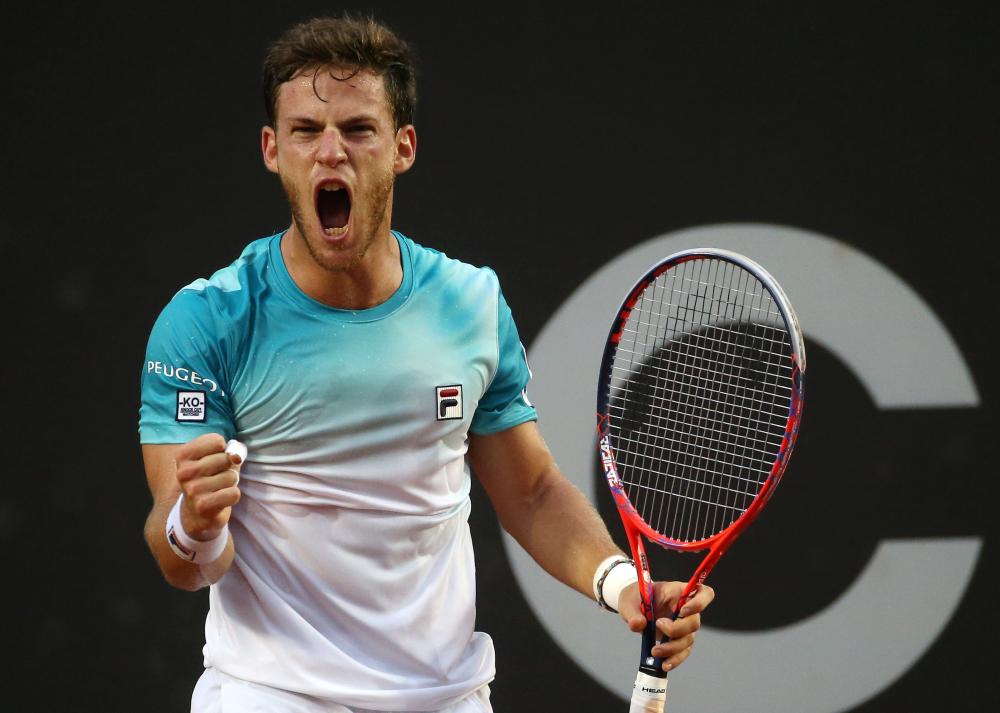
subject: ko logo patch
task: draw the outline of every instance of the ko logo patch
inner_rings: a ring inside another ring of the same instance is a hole
[[[462,385],[436,386],[436,397],[437,405],[436,416],[437,420],[444,420],[463,419]]]
[[[206,418],[207,407],[205,391],[177,391],[177,403],[176,420],[179,422],[205,422]]]

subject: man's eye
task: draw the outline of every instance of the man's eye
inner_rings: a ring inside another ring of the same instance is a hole
[[[307,126],[293,126],[292,131],[293,134],[312,134],[317,132],[317,129],[315,127]]]
[[[349,128],[348,131],[353,134],[366,135],[374,133],[374,127],[366,124],[356,125]]]

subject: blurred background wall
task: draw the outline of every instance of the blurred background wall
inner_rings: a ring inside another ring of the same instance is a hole
[[[378,15],[417,47],[421,67],[418,162],[397,186],[394,227],[452,256],[497,270],[532,360],[553,361],[541,337],[556,326],[581,340],[562,344],[571,369],[535,371],[541,423],[561,461],[581,460],[573,478],[591,491],[614,533],[622,529],[592,464],[589,434],[575,443],[560,430],[561,391],[590,397],[600,353],[581,347],[602,331],[629,281],[605,285],[607,312],[580,319],[559,311],[591,275],[653,238],[655,250],[690,241],[732,241],[774,268],[796,303],[811,305],[802,317],[810,348],[809,398],[802,436],[785,484],[768,510],[712,577],[719,595],[693,659],[670,678],[678,710],[913,712],[996,710],[993,675],[997,552],[995,410],[1000,388],[992,360],[997,258],[998,67],[996,6],[988,3],[651,3],[603,4],[378,2],[348,6]],[[207,595],[176,592],[163,583],[141,538],[149,501],[137,444],[138,383],[148,329],[177,288],[234,260],[247,242],[287,226],[288,216],[277,181],[260,164],[258,67],[266,43],[295,21],[349,7],[324,3],[35,3],[3,9],[1,263],[4,269],[3,448],[0,531],[7,598],[1,678],[11,710],[184,711],[200,666]],[[547,605],[505,541],[482,491],[475,490],[473,520],[480,590],[479,627],[493,635],[499,656],[493,707],[507,711],[623,710],[630,677],[609,688],[593,670],[602,662],[634,671],[636,645],[598,634],[614,622],[575,594],[560,591]],[[585,650],[569,651],[547,609],[565,598],[587,610],[572,623],[595,634]],[[653,566],[681,578],[694,561],[665,554]]]

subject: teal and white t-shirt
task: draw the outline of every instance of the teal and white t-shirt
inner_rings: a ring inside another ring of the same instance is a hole
[[[474,561],[468,527],[470,479],[465,459],[467,433],[495,433],[538,417],[525,395],[529,374],[521,342],[494,272],[455,261],[396,232],[404,275],[399,289],[382,305],[359,311],[335,309],[310,299],[291,280],[280,253],[281,234],[252,242],[233,264],[180,290],[163,311],[152,330],[143,371],[139,434],[144,444],[182,443],[209,432],[244,441],[250,452],[241,474],[242,501],[235,507],[230,525],[237,551],[233,568],[211,589],[204,662],[232,676],[361,708],[431,710],[448,706],[494,678],[494,652],[489,636],[475,631]]]

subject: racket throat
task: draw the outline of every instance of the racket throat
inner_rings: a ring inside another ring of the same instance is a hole
[[[704,582],[711,571],[721,558],[742,528],[736,531],[717,543],[701,563],[692,576],[678,600],[673,615],[674,619],[678,618],[680,611],[690,598],[696,595],[700,587]]]
[[[655,604],[652,580],[647,556],[642,535],[633,527],[626,523],[626,529],[634,563],[637,571],[642,613],[648,622],[655,619]]]

